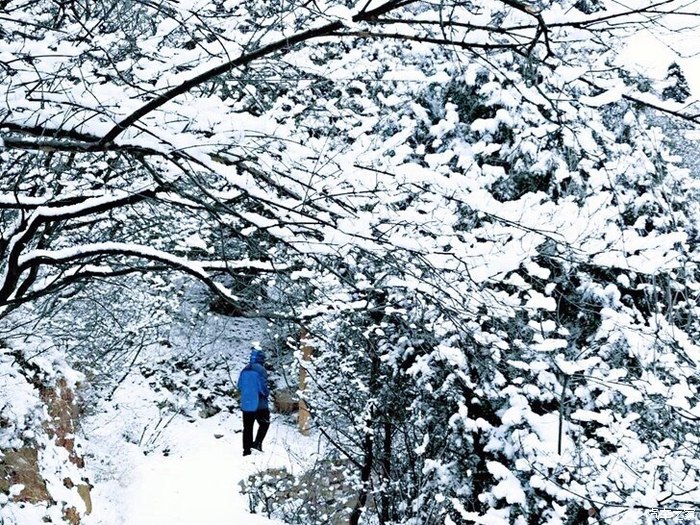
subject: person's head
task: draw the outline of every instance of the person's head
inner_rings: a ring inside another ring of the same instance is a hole
[[[254,348],[251,352],[250,358],[250,362],[253,363],[264,364],[265,360],[266,357],[264,352],[263,351],[259,349]]]

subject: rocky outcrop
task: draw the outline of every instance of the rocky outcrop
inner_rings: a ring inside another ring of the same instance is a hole
[[[12,487],[22,486],[21,490],[12,495],[15,501],[34,503],[51,501],[51,497],[47,489],[46,483],[41,475],[38,460],[38,452],[36,448],[28,447],[0,451],[0,492],[10,495]]]
[[[12,352],[13,361],[4,360],[3,365],[12,373],[14,384],[21,386],[24,402],[35,407],[42,416],[30,427],[26,417],[16,415],[16,420],[7,419],[5,430],[11,438],[1,440],[5,447],[0,449],[0,494],[9,503],[38,505],[45,508],[57,519],[56,512],[70,525],[79,525],[83,514],[91,513],[90,483],[83,476],[85,462],[76,445],[76,432],[81,410],[75,391],[76,385],[71,385],[67,379],[61,376],[49,378],[49,374],[32,363],[24,360],[20,352]],[[10,392],[7,400],[12,400]],[[0,432],[4,429],[0,423]]]
[[[75,434],[80,413],[80,407],[75,397],[73,390],[69,387],[65,378],[59,378],[53,388],[42,388],[41,397],[47,407],[49,418],[45,425],[45,429],[49,437],[53,438],[56,445],[65,448],[69,453],[70,461],[80,468],[84,467],[84,459],[75,451]]]

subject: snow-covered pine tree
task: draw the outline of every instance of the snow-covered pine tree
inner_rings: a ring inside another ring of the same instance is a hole
[[[680,66],[674,61],[668,68],[666,78],[668,85],[662,89],[662,97],[665,101],[670,99],[680,103],[684,102],[689,98],[691,94],[688,82]]]

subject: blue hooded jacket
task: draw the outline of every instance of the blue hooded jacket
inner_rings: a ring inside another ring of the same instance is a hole
[[[250,364],[245,367],[241,372],[238,379],[238,388],[240,392],[240,405],[243,412],[253,412],[257,410],[269,410],[269,406],[268,401],[269,393],[267,385],[267,372],[263,365],[265,360],[265,356],[263,352],[258,350],[253,350],[250,359]]]

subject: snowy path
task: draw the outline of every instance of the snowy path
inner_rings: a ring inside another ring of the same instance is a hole
[[[311,438],[303,438],[292,428],[280,423],[274,417],[265,445],[265,452],[243,458],[241,454],[241,434],[236,432],[241,424],[237,415],[225,414],[190,423],[183,418],[176,418],[165,428],[159,450],[145,456],[134,447],[127,460],[132,466],[124,471],[118,483],[110,482],[99,484],[93,489],[94,513],[85,520],[85,525],[201,525],[279,525],[279,522],[257,515],[249,514],[247,498],[240,494],[239,482],[254,472],[268,468],[284,466],[291,470],[297,470],[299,464],[316,446]],[[167,456],[160,452],[166,448],[170,450]]]
[[[264,444],[265,452],[242,458],[241,413],[223,411],[210,418],[197,418],[191,422],[184,416],[177,416],[162,426],[173,412],[158,407],[180,407],[189,414],[196,414],[196,388],[212,388],[218,377],[206,366],[216,363],[224,367],[217,380],[231,378],[248,362],[250,341],[263,339],[265,325],[259,320],[242,319],[208,314],[195,325],[183,324],[173,329],[171,350],[159,347],[144,358],[143,370],[158,371],[155,376],[145,376],[135,367],[112,396],[94,408],[94,415],[83,422],[88,469],[93,473],[93,512],[85,518],[82,525],[280,525],[280,522],[248,513],[248,497],[240,494],[240,482],[254,473],[270,468],[285,467],[292,472],[298,472],[314,455],[319,440],[303,437],[279,415],[272,414],[271,426]],[[169,380],[181,382],[178,389],[167,388],[159,378],[173,373]],[[198,366],[175,368],[165,365],[183,359]],[[183,303],[183,317],[189,312],[187,303]]]

